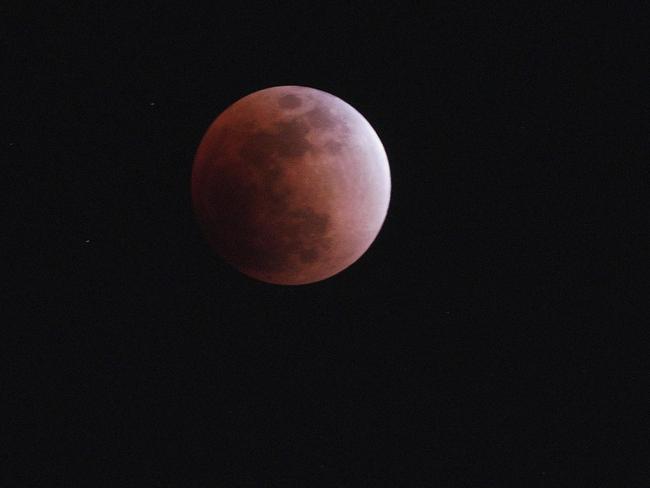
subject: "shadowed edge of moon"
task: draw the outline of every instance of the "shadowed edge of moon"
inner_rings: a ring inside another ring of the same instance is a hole
[[[329,203],[325,200],[306,205],[305,201],[309,195],[297,195],[293,184],[288,178],[286,169],[293,164],[300,164],[303,156],[315,147],[306,139],[311,127],[301,117],[288,120],[274,122],[269,130],[257,130],[240,141],[236,159],[221,161],[219,174],[209,180],[208,207],[213,210],[210,214],[210,221],[204,226],[211,236],[211,240],[225,258],[237,267],[250,273],[267,275],[281,273],[296,274],[300,265],[315,265],[331,247],[332,241],[327,235],[331,227],[331,218],[328,211]],[[226,241],[222,236],[231,236]]]

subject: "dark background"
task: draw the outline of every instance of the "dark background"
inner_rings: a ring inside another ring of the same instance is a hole
[[[500,7],[449,2],[428,6],[321,7],[306,1],[299,7],[164,5],[142,2],[119,9],[107,2],[30,7],[26,3],[2,2],[3,109],[10,122],[2,132],[10,246],[2,301],[9,306],[2,332],[3,396],[12,413],[3,417],[3,486],[203,487],[208,486],[409,486],[472,487],[505,486],[619,486],[622,479],[648,480],[643,401],[648,389],[648,371],[641,363],[649,348],[641,339],[648,281],[647,126],[641,125],[647,56],[639,56],[642,29],[648,25],[639,3],[625,2],[625,13],[577,5]],[[331,92],[354,106],[370,121],[384,143],[391,165],[393,192],[387,220],[375,243],[355,265],[329,280],[307,286],[279,287],[250,280],[221,261],[208,247],[195,222],[190,205],[189,180],[194,153],[208,125],[225,107],[254,90],[281,84],[305,85]]]

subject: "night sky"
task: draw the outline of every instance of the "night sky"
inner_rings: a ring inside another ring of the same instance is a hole
[[[320,7],[308,0],[298,7],[184,4],[172,8],[145,1],[120,9],[108,2],[67,2],[30,8],[26,2],[8,1],[0,6],[3,118],[9,122],[0,134],[2,161],[10,192],[4,192],[6,253],[1,336],[3,406],[0,479],[2,486],[195,487],[362,487],[623,486],[621,479],[648,480],[647,436],[647,342],[641,341],[649,282],[648,127],[641,122],[648,56],[641,56],[642,3],[626,2],[626,12],[527,4],[512,9],[448,2],[428,6]],[[334,278],[306,286],[275,286],[249,279],[221,260],[208,246],[194,218],[190,198],[190,174],[195,151],[210,122],[232,102],[258,89],[287,84],[315,87],[341,97],[366,117],[381,138],[391,164],[392,196],[387,218],[377,240],[360,260]]]

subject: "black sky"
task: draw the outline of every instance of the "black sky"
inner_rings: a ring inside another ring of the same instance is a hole
[[[364,487],[610,486],[625,475],[648,481],[646,428],[640,415],[648,389],[647,342],[642,341],[649,271],[648,126],[642,126],[644,77],[641,3],[626,2],[626,11],[523,3],[515,9],[453,3],[368,9],[355,2],[341,9],[304,2],[300,7],[195,5],[164,7],[151,2],[118,8],[106,2],[30,7],[21,2],[2,4],[3,106],[10,122],[0,135],[9,184],[7,277],[3,294],[11,317],[2,328],[3,394],[13,413],[4,419],[2,486],[104,486],[175,487],[301,486]],[[225,264],[207,247],[190,208],[189,179],[194,152],[209,123],[231,103],[254,90],[282,84],[306,85],[334,93],[368,118],[385,145],[394,186],[387,220],[376,242],[356,264],[330,280],[302,287],[278,287],[250,280]]]

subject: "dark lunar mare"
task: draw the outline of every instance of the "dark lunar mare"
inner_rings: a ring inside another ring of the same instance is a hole
[[[225,258],[244,269],[249,268],[266,273],[291,272],[293,262],[288,257],[295,256],[303,263],[312,263],[318,260],[322,252],[330,248],[331,242],[326,236],[330,226],[330,218],[327,213],[319,212],[297,200],[291,184],[286,179],[286,166],[300,163],[300,158],[313,147],[305,137],[311,128],[303,121],[292,120],[274,124],[273,130],[257,131],[249,136],[239,150],[239,158],[235,161],[225,161],[218,165],[221,170],[210,179],[209,208],[214,209],[204,227],[209,234],[213,234],[211,240]]]

